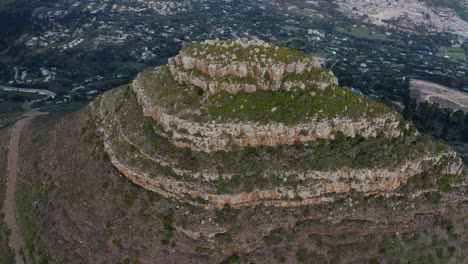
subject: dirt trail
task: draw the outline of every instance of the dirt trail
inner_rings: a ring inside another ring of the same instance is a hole
[[[4,209],[5,217],[5,221],[11,232],[9,242],[15,253],[16,264],[29,263],[27,254],[24,253],[27,252],[25,242],[22,237],[19,227],[16,221],[16,210],[15,199],[16,183],[18,171],[18,156],[19,144],[22,132],[22,131],[34,117],[46,114],[45,112],[40,112],[36,109],[31,109],[32,102],[27,102],[21,106],[27,111],[22,116],[21,120],[17,121],[12,130],[9,145],[8,153],[7,157],[8,161],[8,173]],[[21,254],[22,251],[24,255]]]

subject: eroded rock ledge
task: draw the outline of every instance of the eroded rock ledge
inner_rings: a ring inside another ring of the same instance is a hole
[[[337,197],[355,192],[365,195],[395,196],[409,180],[422,173],[459,175],[463,167],[461,160],[456,153],[421,136],[395,112],[384,105],[344,90],[321,78],[327,75],[308,76],[315,68],[315,61],[300,53],[281,50],[259,42],[223,42],[216,41],[187,47],[167,66],[159,67],[138,76],[131,85],[109,93],[91,104],[92,112],[106,152],[117,169],[136,184],[169,198],[204,206],[219,208],[226,206],[237,207],[256,205],[291,207],[331,202]],[[298,84],[305,80],[326,83],[322,88],[308,83]],[[298,82],[297,87],[287,85],[291,73]],[[279,148],[261,148],[256,156],[254,148],[260,145]],[[232,53],[226,52],[233,48],[239,61],[232,61]],[[226,86],[232,78],[241,86]],[[245,103],[248,107],[241,111],[235,111]],[[346,144],[348,137],[360,137]],[[374,146],[376,142],[383,143],[382,149]],[[278,147],[278,145],[305,145],[290,147]],[[254,87],[244,85],[247,78]],[[262,53],[271,55],[263,59]],[[291,89],[306,89],[292,92]]]
[[[150,177],[147,173],[132,168],[124,164],[113,153],[112,146],[109,142],[105,142],[106,152],[110,155],[113,165],[123,174],[135,183],[146,189],[153,191],[165,197],[188,202],[199,205],[204,205],[209,208],[221,208],[228,205],[235,208],[260,204],[265,206],[288,207],[293,207],[333,202],[333,198],[326,195],[344,194],[354,191],[369,195],[392,195],[394,191],[404,184],[411,178],[438,165],[445,158],[453,158],[457,155],[452,152],[444,153],[433,156],[427,156],[415,161],[409,161],[392,169],[386,168],[369,168],[355,169],[345,168],[334,171],[309,171],[304,176],[310,180],[307,185],[295,188],[291,187],[280,187],[268,190],[256,190],[250,193],[245,192],[234,194],[214,194],[200,186],[195,186],[183,181],[175,181],[163,176]],[[460,174],[462,166],[461,161],[458,157],[455,161],[450,161],[445,168],[444,173],[449,174]]]
[[[135,160],[149,159],[150,163],[145,166],[160,166],[168,161],[152,158],[150,153],[146,153],[122,131],[119,122],[113,115],[115,109],[102,99],[100,105],[92,104],[93,112],[97,127],[103,140],[105,150],[108,154],[113,165],[123,174],[135,183],[146,189],[156,192],[163,196],[203,206],[219,208],[228,205],[232,207],[240,207],[260,204],[265,206],[290,207],[309,205],[332,202],[335,195],[344,195],[353,191],[368,195],[394,195],[396,190],[405,184],[410,179],[424,172],[430,171],[437,167],[442,174],[461,174],[462,162],[454,151],[444,151],[440,153],[422,153],[420,158],[405,161],[395,165],[380,167],[366,167],[358,168],[344,167],[328,170],[306,169],[308,170],[266,171],[257,177],[271,177],[282,179],[282,183],[269,187],[259,187],[247,192],[241,190],[225,193],[219,193],[215,183],[221,178],[226,179],[233,175],[226,175],[204,171],[183,171],[175,164],[168,164],[175,173],[180,172],[185,175],[170,176],[165,169],[155,173],[146,170],[133,162]],[[117,150],[121,144],[131,145],[137,152],[127,153]],[[121,118],[125,118],[126,114],[122,114]],[[291,180],[294,184],[286,184]]]
[[[139,103],[143,110],[144,115],[149,116],[163,127],[164,135],[177,147],[189,148],[194,151],[212,152],[217,151],[229,151],[232,146],[245,147],[289,145],[320,139],[333,139],[338,131],[349,137],[361,136],[365,138],[372,138],[381,133],[388,138],[394,138],[402,136],[405,130],[410,129],[408,124],[401,126],[401,120],[393,113],[373,118],[364,116],[358,119],[351,119],[345,116],[331,119],[312,117],[308,122],[289,126],[279,123],[260,124],[251,122],[237,123],[199,123],[179,118],[168,113],[147,95],[139,77],[132,82],[132,89],[135,93]]]
[[[201,88],[211,94],[215,94],[221,91],[225,91],[231,94],[234,94],[240,91],[253,92],[260,90],[268,90],[272,91],[287,90],[285,91],[303,90],[307,87],[315,87],[322,90],[331,85],[338,85],[338,80],[332,73],[323,70],[317,66],[315,61],[311,58],[303,62],[279,63],[275,65],[263,66],[255,62],[235,62],[225,65],[218,63],[210,63],[198,58],[191,57],[182,52],[177,56],[169,60],[169,68],[174,79],[181,84],[191,84]],[[299,75],[315,75],[308,80],[297,80]]]

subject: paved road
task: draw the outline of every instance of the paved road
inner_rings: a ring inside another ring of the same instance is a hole
[[[7,157],[8,161],[8,169],[7,186],[4,204],[5,221],[11,232],[9,242],[15,253],[16,264],[31,263],[28,259],[26,245],[22,237],[20,229],[16,221],[16,211],[15,198],[16,184],[18,172],[18,153],[20,140],[23,129],[27,126],[32,119],[37,116],[47,114],[46,112],[41,112],[37,109],[31,109],[32,102],[25,102],[22,107],[27,111],[22,116],[23,118],[16,123],[12,130],[9,144],[9,148]],[[20,254],[22,250],[24,256]]]
[[[45,99],[51,98],[53,98],[52,99],[56,97],[56,95],[54,92],[47,90],[43,89],[39,89],[21,88],[5,86],[0,85],[0,89],[4,90],[5,91],[16,91],[30,93],[37,93],[41,95],[45,95],[47,98]]]

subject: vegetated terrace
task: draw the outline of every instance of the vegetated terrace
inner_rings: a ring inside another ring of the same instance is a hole
[[[308,87],[299,91],[267,91],[261,90],[253,93],[239,92],[235,96],[223,91],[211,97],[200,88],[192,85],[181,85],[172,79],[168,68],[164,66],[160,71],[153,69],[143,72],[138,78],[144,85],[145,92],[156,103],[170,113],[185,119],[190,119],[196,122],[209,122],[214,120],[220,122],[249,121],[263,123],[277,122],[289,125],[307,121],[314,117],[323,118],[346,117],[350,119],[368,117],[377,117],[392,112],[389,108],[384,104],[356,94],[343,88],[332,86],[324,90]]]

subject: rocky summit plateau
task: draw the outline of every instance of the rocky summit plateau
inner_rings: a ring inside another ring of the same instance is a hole
[[[30,192],[17,194],[19,219],[24,233],[27,259],[52,263],[367,263],[462,263],[467,256],[468,227],[467,170],[459,156],[443,143],[419,131],[393,108],[341,86],[332,72],[322,67],[315,58],[305,53],[256,40],[209,40],[185,45],[168,63],[142,72],[129,84],[110,90],[76,113],[61,115],[52,113],[35,118],[23,133],[18,186]],[[3,131],[0,140],[4,140],[7,131]]]

